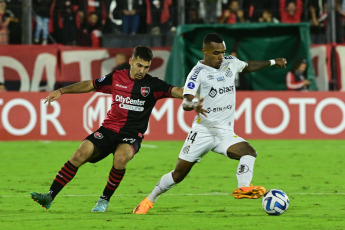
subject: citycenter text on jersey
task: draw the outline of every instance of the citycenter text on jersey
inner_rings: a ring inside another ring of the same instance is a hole
[[[145,103],[145,101],[138,99],[135,100],[130,98],[131,97],[128,97],[124,98],[124,97],[120,95],[116,95],[115,100],[121,103],[123,103],[132,105],[136,105],[143,106]]]

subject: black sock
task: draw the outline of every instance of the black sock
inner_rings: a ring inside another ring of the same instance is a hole
[[[60,170],[57,174],[51,186],[49,191],[53,199],[54,199],[57,194],[63,189],[66,184],[72,180],[76,173],[78,169],[78,168],[73,165],[72,165],[70,161],[67,161]]]
[[[119,185],[124,176],[125,172],[125,169],[119,170],[118,170],[113,167],[112,166],[111,172],[110,170],[108,181],[106,186],[101,197],[101,198],[109,201],[111,197]]]

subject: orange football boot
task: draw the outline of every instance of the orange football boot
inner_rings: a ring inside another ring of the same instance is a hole
[[[145,199],[141,201],[139,205],[133,210],[133,213],[138,214],[146,214],[149,210],[149,209],[153,208],[154,203],[148,200],[147,196]]]
[[[259,198],[265,194],[266,193],[266,189],[264,187],[260,186],[253,186],[252,183],[250,187],[244,187],[238,188],[233,191],[233,194],[234,198],[239,199],[246,198],[251,199],[255,199]]]

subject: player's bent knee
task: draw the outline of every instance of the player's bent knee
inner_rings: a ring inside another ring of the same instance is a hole
[[[90,156],[90,154],[88,154],[79,150],[77,150],[73,155],[70,160],[73,165],[77,167],[81,167],[80,166],[85,163]]]
[[[114,161],[113,163],[115,168],[117,169],[121,169],[125,168],[126,164],[129,162],[132,157],[132,155],[128,153],[121,153],[119,154],[115,154]]]

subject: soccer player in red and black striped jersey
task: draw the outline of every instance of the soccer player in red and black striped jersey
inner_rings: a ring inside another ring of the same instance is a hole
[[[145,46],[137,46],[134,50],[132,56],[129,61],[130,69],[120,70],[116,70],[96,80],[84,81],[59,89],[50,93],[46,99],[48,105],[59,98],[62,94],[75,93],[84,93],[95,91],[112,94],[112,103],[111,108],[108,113],[100,128],[86,138],[68,161],[65,163],[57,174],[50,188],[48,193],[38,193],[32,192],[31,197],[43,207],[49,209],[56,195],[63,189],[66,184],[72,180],[80,166],[87,162],[96,163],[112,153],[114,155],[112,168],[109,174],[109,178],[102,194],[92,212],[105,212],[108,207],[109,200],[119,185],[125,174],[127,164],[139,150],[143,135],[147,128],[150,115],[157,100],[169,97],[182,98],[183,88],[175,87],[158,78],[153,77],[148,74],[153,56],[151,49]]]

